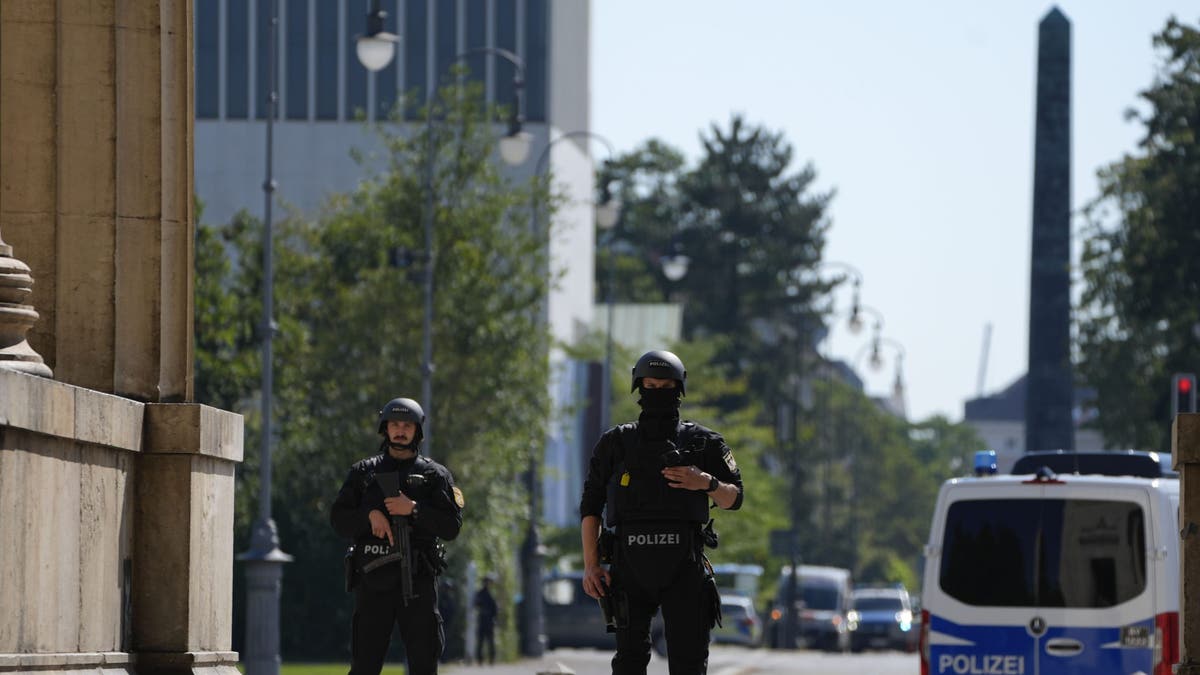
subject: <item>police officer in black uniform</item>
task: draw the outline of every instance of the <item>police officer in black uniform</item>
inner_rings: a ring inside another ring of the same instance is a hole
[[[378,454],[354,463],[331,508],[331,522],[338,535],[355,543],[348,558],[348,582],[355,594],[350,675],[376,675],[381,671],[394,625],[398,625],[407,653],[407,673],[414,675],[434,675],[445,641],[438,605],[436,576],[446,567],[440,540],[452,540],[458,535],[462,522],[463,497],[448,469],[433,460],[418,455],[425,416],[419,404],[405,397],[390,400],[379,413],[378,430],[383,438]],[[397,552],[392,517],[407,524],[410,542],[409,564],[412,597],[405,599],[400,563],[390,562],[364,572],[362,568],[374,560]],[[384,485],[399,485],[400,493],[385,495]]]
[[[613,675],[645,675],[651,649],[649,630],[652,617],[662,606],[670,675],[701,675],[707,672],[709,634],[719,611],[719,599],[707,560],[702,552],[707,533],[713,546],[711,529],[705,530],[710,502],[724,509],[739,509],[743,500],[743,485],[732,452],[718,433],[692,422],[679,420],[680,399],[685,394],[686,371],[680,359],[669,351],[650,351],[642,356],[632,370],[632,389],[640,392],[641,415],[636,423],[618,425],[604,433],[594,448],[581,500],[584,591],[593,598],[616,596],[627,609],[627,623],[622,616],[616,622],[617,651],[612,661]],[[605,544],[598,543],[602,511],[606,517]],[[601,563],[601,546],[612,564],[607,570]]]

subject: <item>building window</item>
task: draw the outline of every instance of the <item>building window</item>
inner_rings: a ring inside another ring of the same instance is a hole
[[[441,85],[447,82],[458,54],[458,26],[457,3],[451,2],[437,2],[434,7],[435,15],[435,43],[436,55],[435,84]]]
[[[316,92],[315,110],[317,120],[338,120],[338,90],[337,73],[339,49],[337,3],[333,0],[316,0],[316,47],[317,51],[315,60]]]
[[[525,107],[524,114],[529,121],[546,121],[547,79],[547,46],[550,3],[546,0],[526,0],[525,13],[524,58],[526,65]]]
[[[397,99],[398,58],[394,57],[385,68],[375,74],[375,118],[380,120],[388,118]],[[397,8],[394,3],[386,3],[387,11],[384,27],[385,31],[395,34],[399,34]]]
[[[364,115],[367,111],[367,71],[357,59],[355,36],[363,31],[365,17],[368,9],[366,0],[346,0],[346,40],[345,73],[346,119],[354,120],[361,111]]]
[[[487,4],[486,0],[466,0],[465,14],[466,44],[463,51],[468,51],[487,47],[488,29]],[[484,51],[464,58],[464,62],[469,70],[469,78],[473,81],[486,82],[486,67],[488,56]]]
[[[496,0],[495,7],[496,32],[494,46],[515,53],[519,53],[516,36],[517,30],[517,5],[516,0]],[[513,90],[514,66],[506,59],[497,56],[493,59],[494,77],[494,101],[501,105],[510,106],[513,100]]]
[[[227,0],[226,27],[226,117],[230,119],[246,119],[248,115],[249,69],[248,53],[249,45],[249,11],[248,0]]]
[[[196,117],[204,119],[214,119],[219,117],[219,37],[220,31],[218,2],[199,2],[195,8],[195,93]]]
[[[405,4],[405,33],[402,40],[405,52],[404,77],[405,91],[411,102],[405,106],[405,118],[416,119],[425,99],[427,82],[426,70],[428,62],[427,55],[427,45],[428,5],[425,0],[408,0]]]
[[[286,15],[287,26],[286,35],[286,114],[288,119],[303,120],[308,119],[308,89],[310,77],[308,72],[309,32],[309,0],[288,0]]]
[[[256,58],[255,70],[256,74],[256,80],[254,96],[255,104],[255,116],[259,119],[265,119],[269,108],[268,98],[271,87],[270,77],[271,57],[270,50],[271,28],[271,0],[256,0],[256,22],[255,26],[256,46],[255,52]],[[276,64],[276,73],[278,73],[278,64]]]

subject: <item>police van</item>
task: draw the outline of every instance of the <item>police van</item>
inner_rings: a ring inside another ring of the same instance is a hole
[[[921,675],[1050,675],[1072,673],[1169,675],[1179,655],[1179,617],[1178,478],[1155,452],[1037,452],[1020,457],[1010,475],[995,475],[995,454],[976,455],[976,476],[948,480],[940,489],[925,550],[920,639]]]

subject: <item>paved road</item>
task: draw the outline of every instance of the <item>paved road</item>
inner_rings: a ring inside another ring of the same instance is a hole
[[[786,652],[762,649],[750,650],[733,647],[712,647],[708,675],[856,675],[868,673],[872,675],[914,675],[920,671],[916,655],[897,652],[883,652],[849,655],[831,655],[806,651]],[[578,675],[610,675],[611,653],[597,650],[558,649],[550,651],[544,658],[492,666],[446,665],[439,670],[444,675],[537,675],[541,673],[574,673]],[[649,665],[647,675],[668,675],[666,660],[654,654]]]

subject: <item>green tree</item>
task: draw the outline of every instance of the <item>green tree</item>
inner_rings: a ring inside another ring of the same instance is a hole
[[[1194,300],[1200,293],[1200,231],[1196,227],[1196,215],[1200,210],[1200,31],[1171,18],[1153,43],[1164,55],[1156,81],[1140,95],[1148,110],[1128,113],[1144,125],[1146,131],[1137,151],[1099,171],[1100,196],[1086,208],[1087,227],[1081,260],[1083,287],[1077,318],[1079,376],[1096,391],[1097,425],[1110,445],[1169,451],[1169,384],[1172,371],[1195,371],[1200,360],[1200,308]]]
[[[468,561],[499,576],[498,593],[510,598],[517,590],[512,561],[520,536],[511,523],[523,521],[528,507],[514,480],[544,439],[549,407],[547,389],[549,337],[541,312],[547,288],[544,239],[530,229],[531,186],[512,185],[499,174],[494,161],[495,136],[477,87],[444,92],[432,113],[437,123],[406,136],[388,124],[376,128],[387,168],[351,193],[334,198],[318,219],[293,216],[276,226],[275,428],[277,432],[272,507],[284,549],[296,557],[284,574],[282,651],[286,659],[342,659],[348,652],[351,600],[339,587],[343,543],[337,540],[328,523],[329,505],[352,463],[377,451],[376,416],[381,403],[397,395],[420,396],[423,266],[424,167],[434,165],[435,296],[433,405],[423,402],[434,425],[434,457],[449,466],[466,497],[464,536],[449,544],[450,579],[463,580]],[[218,318],[232,311],[238,337],[251,333],[261,287],[260,245],[240,234],[253,223],[241,218],[225,229],[228,264],[210,260],[221,253],[206,230],[197,314]],[[238,542],[246,541],[256,495],[260,420],[254,405],[257,364],[252,377],[238,378],[227,393],[215,386],[203,390],[247,414],[246,462],[239,474]],[[211,334],[213,322],[199,323],[198,360],[221,363],[220,349],[246,357],[245,344],[223,334]],[[515,643],[510,612],[498,633],[501,649],[512,655]],[[213,367],[212,381],[237,369]],[[466,604],[458,607],[460,632]]]
[[[622,219],[615,232],[599,235],[598,286],[601,290],[611,269],[617,301],[656,302],[681,299],[688,307],[684,315],[684,338],[726,337],[715,361],[752,377],[758,391],[773,397],[784,390],[786,379],[798,369],[798,363],[780,364],[779,354],[796,354],[811,349],[813,328],[821,321],[818,301],[833,286],[813,273],[821,259],[828,223],[825,213],[832,193],[813,194],[816,172],[810,165],[793,172],[794,151],[781,134],[749,123],[735,114],[726,131],[715,125],[701,137],[705,152],[695,168],[686,168],[680,152],[655,140],[605,165],[600,184],[613,189],[624,205]],[[687,255],[691,271],[676,283],[667,279],[658,266],[664,255]],[[736,396],[718,404],[727,411],[744,404]],[[776,414],[772,405],[761,408],[767,417]]]
[[[610,232],[597,231],[596,289],[598,302],[605,302],[609,282],[612,286],[612,296],[617,302],[658,303],[669,301],[676,284],[664,275],[660,263],[662,256],[669,253],[681,220],[682,197],[679,186],[686,169],[682,152],[653,138],[631,152],[610,160],[603,165],[598,180],[599,184],[622,203],[620,223]]]
[[[968,428],[933,419],[914,429],[844,382],[815,351],[835,277],[818,277],[828,223],[825,212],[833,193],[813,193],[814,168],[791,169],[794,152],[782,136],[734,117],[726,130],[715,126],[704,137],[704,155],[696,168],[686,166],[679,151],[653,140],[605,165],[600,183],[616,193],[624,205],[621,222],[613,232],[598,234],[598,288],[602,289],[609,269],[614,270],[614,296],[618,302],[681,302],[688,339],[677,347],[692,372],[723,381],[690,386],[683,412],[719,429],[729,437],[747,481],[747,509],[717,518],[733,525],[713,560],[759,562],[767,567],[768,588],[783,561],[766,550],[769,531],[790,527],[792,504],[798,514],[802,554],[805,561],[852,567],[860,578],[873,581],[901,581],[915,587],[934,498],[950,464],[949,453],[967,455],[979,446]],[[691,272],[678,283],[665,279],[658,264],[662,255],[680,251],[691,259]],[[617,395],[613,419],[632,419],[637,413],[633,400]],[[628,391],[624,370],[618,367],[613,392]],[[617,362],[631,362],[638,355],[622,353]],[[574,551],[577,531],[563,541]],[[754,449],[749,459],[743,459],[743,445]]]

